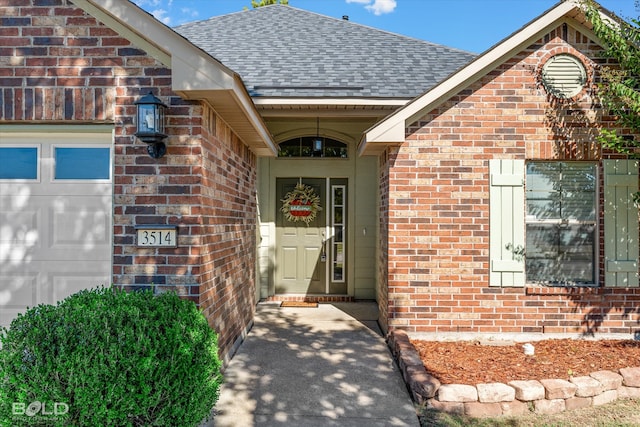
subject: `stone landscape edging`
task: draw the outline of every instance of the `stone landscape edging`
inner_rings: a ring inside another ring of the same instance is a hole
[[[458,384],[441,384],[439,380],[427,372],[420,356],[404,330],[392,330],[387,336],[387,343],[399,367],[413,401],[418,405],[449,413],[478,418],[484,417],[515,416],[532,412],[540,414],[552,414],[570,410],[606,404],[621,398],[640,399],[640,367],[621,368],[618,373],[611,371],[596,371],[587,376],[572,377],[568,380],[555,379],[512,381],[507,384],[501,383],[486,383],[474,385]]]

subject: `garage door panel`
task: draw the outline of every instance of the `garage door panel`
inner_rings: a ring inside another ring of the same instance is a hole
[[[39,275],[37,272],[24,274],[23,272],[13,271],[9,266],[5,265],[0,270],[0,306],[3,312],[6,309],[22,309],[37,305],[38,297],[38,283]]]
[[[49,216],[51,223],[51,249],[72,250],[78,249],[87,252],[110,246],[110,218],[111,212],[106,209],[110,208],[101,197],[88,197],[82,198],[70,197],[61,200],[49,208]]]
[[[30,209],[21,210],[16,212],[0,211],[0,260],[9,260],[27,262],[35,259],[66,260],[88,260],[109,259],[111,248],[111,210],[110,201],[102,197],[86,197],[58,198],[53,201],[49,198],[41,197],[33,197],[30,203]]]
[[[8,326],[15,315],[39,304],[53,304],[80,290],[110,285],[110,271],[103,261],[86,261],[79,263],[43,261],[32,261],[26,269],[22,268],[18,271],[5,264],[0,268],[0,326]]]
[[[14,211],[28,207],[28,204],[31,198],[34,194],[34,185],[33,183],[29,185],[24,183],[13,183],[6,181],[0,181],[0,205],[3,210]]]
[[[110,285],[110,277],[109,272],[99,271],[100,266],[94,263],[96,270],[96,274],[92,275],[86,274],[86,271],[81,273],[71,271],[61,272],[50,274],[50,279],[46,282],[52,284],[50,292],[54,301],[58,301],[84,289],[93,288]],[[87,267],[91,264],[85,264]]]
[[[41,229],[42,217],[38,211],[34,209],[26,209],[18,211],[9,211],[4,209],[0,211],[0,261],[4,259],[3,254],[6,251],[7,257],[14,251],[21,247],[29,248],[36,247],[39,243],[38,229]],[[13,247],[12,251],[8,250]],[[20,255],[19,259],[23,259]]]
[[[105,263],[100,261],[83,261],[79,267],[77,263],[61,263],[57,262],[43,261],[36,264],[37,268],[48,273],[42,275],[42,280],[39,285],[39,295],[43,298],[43,302],[52,304],[63,299],[72,294],[84,289],[87,289],[110,285],[110,269],[105,267]]]
[[[20,314],[25,312],[25,309],[5,308],[3,307],[0,311],[0,327],[9,327],[12,321]]]

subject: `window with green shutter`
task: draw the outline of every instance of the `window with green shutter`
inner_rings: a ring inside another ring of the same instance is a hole
[[[638,287],[639,230],[638,209],[633,201],[633,195],[638,192],[638,160],[602,160],[604,188],[598,189],[598,164],[594,162],[532,161],[526,163],[522,160],[490,160],[490,286],[523,286],[527,283],[557,286],[571,286],[596,285],[601,274],[597,268],[604,264],[604,287]],[[604,217],[604,246],[599,240],[598,221]],[[604,205],[599,204],[599,195]]]
[[[525,266],[527,282],[561,285],[587,285],[596,283],[596,256],[597,164],[584,162],[528,162],[526,169],[526,259]]]

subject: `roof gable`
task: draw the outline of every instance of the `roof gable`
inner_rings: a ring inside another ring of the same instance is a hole
[[[381,152],[387,145],[399,145],[405,141],[406,128],[413,123],[460,91],[468,87],[526,48],[563,22],[578,27],[593,39],[598,40],[589,29],[586,19],[580,7],[578,0],[567,0],[558,4],[513,34],[491,48],[470,63],[403,107],[387,117],[365,132],[358,150],[359,154],[375,154]]]
[[[342,19],[333,18],[285,5],[272,5],[211,18],[179,26],[176,30],[198,46],[239,73],[246,83],[252,97],[323,98],[389,98],[412,99],[473,59],[475,54],[372,28]]]
[[[112,0],[108,2],[97,0],[73,0],[74,4],[164,64],[172,69],[172,90],[186,99],[207,101],[250,148],[259,155],[274,155],[278,152],[267,128],[257,111],[239,75],[134,4],[127,0]]]

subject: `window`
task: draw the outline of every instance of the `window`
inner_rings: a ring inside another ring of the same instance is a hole
[[[60,180],[70,180],[74,179],[89,180],[104,180],[110,178],[111,165],[110,158],[110,148],[83,148],[55,147],[55,179]]]
[[[38,179],[38,147],[0,147],[0,179],[17,179],[34,180]]]
[[[339,141],[328,138],[320,137],[301,137],[282,142],[279,146],[278,157],[319,158],[347,158],[347,145]]]
[[[595,284],[596,226],[596,165],[592,163],[570,162],[531,162],[526,165],[526,249],[525,269],[527,282],[533,282],[555,284]]]
[[[332,275],[332,281],[337,282],[345,282],[344,272],[345,254],[345,219],[346,185],[331,185],[332,208],[332,214],[331,218],[333,230],[332,257],[331,269]]]

